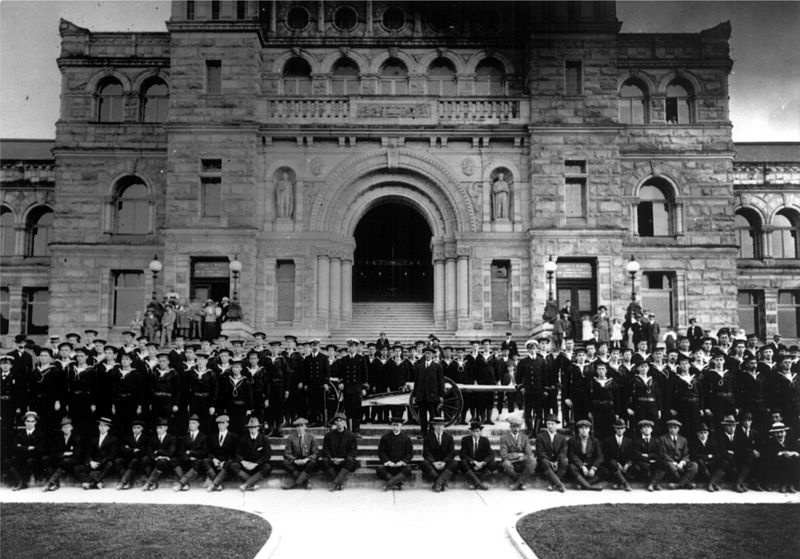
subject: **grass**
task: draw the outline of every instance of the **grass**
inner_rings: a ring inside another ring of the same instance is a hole
[[[260,517],[245,512],[203,505],[97,504],[14,504],[2,504],[0,511],[0,556],[11,559],[85,558],[96,557],[119,559],[145,558],[150,559],[207,558],[222,559],[252,558],[270,537],[271,525]]]
[[[540,559],[571,559],[577,557],[605,559],[645,558],[649,559],[674,558],[700,559],[797,558],[800,547],[800,504],[606,504],[555,508],[527,515],[518,521],[517,528],[521,536]]]

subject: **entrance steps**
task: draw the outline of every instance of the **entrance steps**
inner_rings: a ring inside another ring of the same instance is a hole
[[[351,337],[366,341],[376,341],[380,332],[386,332],[388,338],[392,343],[399,342],[407,346],[417,340],[427,340],[428,334],[434,334],[444,343],[452,343],[455,339],[454,331],[435,326],[433,318],[433,305],[429,302],[387,302],[354,302],[351,323],[346,329],[331,330],[330,341],[339,344]]]

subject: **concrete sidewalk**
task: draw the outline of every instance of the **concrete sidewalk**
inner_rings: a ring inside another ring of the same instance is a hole
[[[103,490],[87,491],[77,488],[66,488],[45,494],[38,487],[16,492],[0,488],[0,502],[84,502],[180,504],[216,505],[256,513],[268,520],[275,530],[265,551],[274,559],[300,559],[317,555],[332,559],[394,559],[407,559],[410,553],[420,553],[425,557],[484,557],[517,559],[520,554],[509,539],[507,529],[520,515],[546,508],[587,504],[618,503],[800,503],[800,496],[774,493],[746,493],[667,490],[652,494],[638,488],[630,493],[609,490],[592,492],[569,490],[564,495],[537,489],[515,493],[498,487],[485,492],[455,489],[439,494],[420,488],[386,492],[365,488],[346,488],[341,492],[331,493],[319,483],[312,491],[263,489],[245,494],[232,487],[222,492],[210,494],[197,487],[187,492],[177,493],[164,486],[155,492]]]

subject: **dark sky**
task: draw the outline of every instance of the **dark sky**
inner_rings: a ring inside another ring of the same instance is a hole
[[[697,32],[730,19],[733,29],[731,44],[734,67],[730,80],[731,102],[731,118],[734,124],[733,136],[736,141],[800,141],[800,2],[690,2],[618,2],[617,11],[624,32]],[[164,23],[170,16],[170,3],[166,1],[33,1],[3,0],[0,5],[0,135],[5,138],[52,138],[59,109],[60,74],[55,64],[59,51],[58,22],[61,17],[93,30],[114,31],[165,30]]]

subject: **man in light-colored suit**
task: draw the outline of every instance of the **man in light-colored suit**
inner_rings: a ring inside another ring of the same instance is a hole
[[[512,415],[508,420],[510,428],[509,432],[503,434],[500,440],[500,453],[502,469],[507,474],[511,481],[511,490],[525,490],[528,479],[535,473],[536,461],[533,455],[533,448],[527,435],[521,433],[522,419]]]
[[[677,420],[673,419],[666,422],[668,429],[668,433],[658,438],[659,452],[659,458],[657,463],[655,479],[656,483],[660,482],[667,475],[670,480],[669,487],[673,489],[679,488],[690,489],[694,488],[692,481],[698,470],[697,464],[689,459],[689,447],[687,439],[677,434],[682,424]]]
[[[292,479],[282,488],[289,489],[300,487],[311,489],[309,478],[316,469],[319,450],[316,438],[307,431],[308,420],[299,417],[293,424],[298,430],[294,433],[289,435],[286,440],[284,454],[284,468]]]

